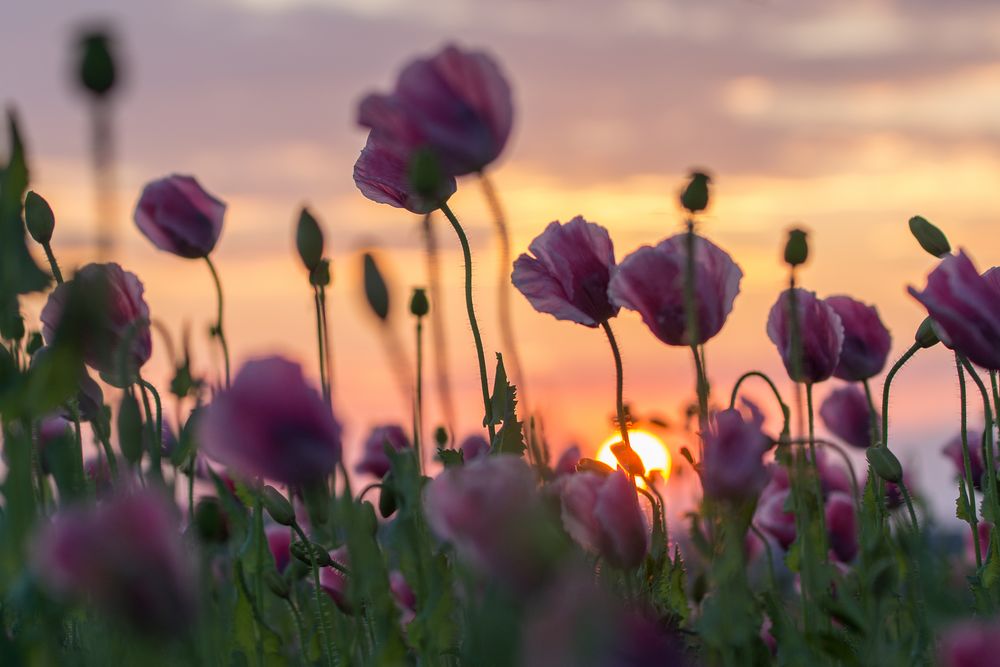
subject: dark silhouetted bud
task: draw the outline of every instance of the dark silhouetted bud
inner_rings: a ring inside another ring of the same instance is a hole
[[[302,208],[296,230],[296,243],[298,254],[306,269],[312,272],[318,267],[324,252],[324,237],[318,223],[307,208]]]
[[[808,258],[808,252],[807,233],[800,229],[793,229],[789,231],[787,243],[784,252],[784,259],[787,264],[794,267],[805,263]]]
[[[379,504],[379,512],[383,518],[387,518],[393,514],[396,510],[398,505],[396,493],[391,477],[391,473],[383,479],[380,489]]]
[[[950,253],[951,247],[944,233],[937,227],[921,216],[915,216],[909,219],[909,227],[911,232],[922,248],[934,257],[941,257]]]
[[[199,537],[203,542],[212,543],[219,543],[227,541],[229,532],[226,517],[219,500],[214,497],[204,497],[198,501],[195,510],[195,524]]]
[[[312,542],[295,541],[290,544],[290,553],[297,559],[310,566],[314,559],[318,567],[324,567],[329,565],[332,561],[327,550],[320,545]]]
[[[267,586],[270,591],[279,597],[287,599],[290,593],[290,588],[288,583],[277,571],[269,569],[265,569],[262,574],[263,581]]]
[[[417,317],[422,317],[427,315],[429,311],[429,303],[425,288],[421,288],[415,288],[410,303],[410,310],[413,315]]]
[[[86,90],[98,97],[103,97],[107,95],[113,90],[117,76],[115,60],[110,36],[104,31],[92,31],[82,35],[79,42],[80,53],[78,67],[79,81]]]
[[[24,210],[26,226],[32,238],[38,243],[44,245],[49,243],[53,233],[55,221],[53,212],[46,200],[33,191],[29,191],[26,196]]]
[[[889,450],[882,446],[870,447],[866,452],[867,458],[873,469],[883,480],[897,484],[901,482],[903,478],[903,474],[901,465],[897,457]]]
[[[645,467],[639,455],[628,445],[623,442],[619,442],[611,445],[611,450],[622,467],[629,473],[633,475],[640,476],[645,475]]]
[[[324,258],[320,260],[315,268],[310,273],[310,283],[317,287],[328,287],[331,281],[330,261]]]
[[[295,521],[295,515],[292,506],[286,498],[276,489],[269,485],[265,485],[261,493],[261,500],[263,505],[273,520],[280,524],[287,526],[291,526]]]
[[[680,202],[683,207],[691,213],[695,213],[706,209],[709,203],[709,193],[708,186],[711,181],[710,175],[700,172],[692,172],[690,175],[690,180],[680,197]]]
[[[117,419],[119,442],[122,453],[128,462],[134,465],[141,460],[143,452],[143,425],[137,401],[131,393],[126,393],[121,402]]]
[[[923,348],[929,348],[934,346],[940,342],[940,338],[935,330],[933,321],[929,316],[921,322],[915,335],[915,342]]]
[[[363,256],[364,289],[366,298],[371,309],[380,320],[387,321],[390,305],[388,287],[377,265],[374,255],[367,251]]]
[[[445,427],[439,425],[434,432],[434,439],[439,448],[443,448],[448,442],[448,433]]]

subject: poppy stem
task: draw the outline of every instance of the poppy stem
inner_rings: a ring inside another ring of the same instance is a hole
[[[465,293],[468,316],[475,343],[481,383],[485,413],[485,421],[492,446],[496,433],[493,421],[492,408],[488,385],[488,379],[483,344],[474,309],[472,278],[472,262],[471,251],[467,237],[459,221],[446,203],[442,203],[440,208],[451,223],[459,239],[463,251],[465,274]]]
[[[619,347],[608,320],[602,320],[601,325],[607,336],[612,352],[614,360],[616,373],[616,411],[619,429],[622,441],[631,450],[629,439],[628,423],[624,408],[623,389],[623,365]]]
[[[415,328],[416,348],[416,377],[413,442],[418,464],[418,471],[422,475],[424,471],[424,458],[422,452],[423,404],[423,316],[417,316]]]
[[[435,383],[441,410],[449,436],[454,442],[455,436],[455,411],[450,387],[447,351],[446,330],[444,320],[443,297],[440,285],[440,273],[437,252],[437,245],[432,222],[432,214],[428,213],[424,216],[423,225],[427,266],[428,285],[431,303],[435,305],[430,311],[431,322],[432,342],[434,350]]]
[[[205,259],[211,274],[215,288],[217,297],[217,320],[213,332],[219,339],[224,358],[226,387],[229,388],[230,384],[230,358],[228,346],[225,335],[223,325],[223,315],[224,305],[223,292],[220,278],[212,259],[206,255]]]
[[[57,284],[62,284],[64,281],[62,273],[52,250],[50,242],[44,242],[42,246],[51,269],[54,278]]]
[[[326,371],[326,353],[324,340],[323,323],[319,287],[313,286],[314,298],[314,306],[316,321],[318,359],[322,392],[324,400],[329,404],[331,400],[329,382]]]
[[[748,371],[739,377],[732,390],[729,408],[734,409],[739,390],[743,382],[752,377],[757,377],[762,379],[767,383],[778,402],[783,416],[783,423],[782,436],[786,437],[790,437],[790,409],[783,399],[776,385],[771,378],[761,371]]]
[[[965,357],[961,357],[962,364],[980,391],[983,403],[985,421],[984,428],[987,475],[987,483],[985,491],[989,499],[990,513],[992,517],[1000,517],[1000,504],[997,496],[994,433],[994,414],[990,404],[989,392],[973,367]]]
[[[965,378],[961,360],[957,352],[955,358],[960,390],[960,408],[962,453],[964,469],[964,482],[963,486],[967,487],[966,520],[970,527],[975,551],[977,568],[982,566],[981,546],[978,537],[978,519],[975,504],[975,481],[972,473],[971,460],[968,441],[967,418],[967,395]]]
[[[325,366],[328,397],[328,403],[332,406],[332,394],[334,387],[334,368],[333,353],[330,338],[330,333],[327,304],[326,299],[326,287],[321,285],[318,289],[319,295],[320,314],[322,321],[322,336],[325,355]]]
[[[309,549],[310,565],[313,581],[313,591],[319,629],[321,647],[327,667],[333,667],[335,663],[331,652],[330,635],[330,630],[320,595],[322,590],[316,557],[312,549]],[[297,522],[293,520],[292,527],[305,546],[312,543]]]
[[[158,481],[163,481],[161,462],[163,435],[162,404],[160,396],[154,385],[139,376],[138,381],[141,388],[144,407],[148,422],[152,421],[153,416],[150,410],[150,405],[147,392],[152,395],[155,408],[155,420],[153,424],[155,431],[151,440],[149,453],[152,467]]]

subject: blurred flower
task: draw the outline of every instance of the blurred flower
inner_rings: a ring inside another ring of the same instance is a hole
[[[360,474],[370,474],[381,479],[389,472],[391,464],[385,450],[386,445],[397,451],[400,451],[411,446],[408,437],[401,427],[397,425],[381,425],[374,428],[365,441],[363,457],[360,462],[356,465],[355,470]]]
[[[226,205],[203,189],[194,177],[183,175],[172,175],[147,183],[141,195],[134,213],[135,222],[140,231],[159,249],[186,258],[201,258],[211,254],[221,234]]]
[[[934,320],[939,337],[944,344],[964,355],[977,365],[990,370],[1000,370],[1000,289],[996,275],[980,276],[971,260],[962,250],[956,255],[946,255],[928,277],[926,288],[921,292],[909,286],[908,292],[924,305],[930,317]]]
[[[605,227],[587,221],[580,215],[566,223],[552,222],[530,243],[529,250],[534,256],[522,254],[515,260],[511,278],[515,287],[522,292],[537,311],[550,314],[560,320],[567,320],[595,328],[602,322],[616,315],[619,309],[608,300],[608,286],[615,263],[613,244]]]
[[[456,184],[453,177],[443,177],[431,194],[416,191],[411,180],[411,164],[413,156],[408,153],[398,151],[391,146],[376,139],[374,135],[370,135],[354,167],[354,181],[361,192],[370,200],[405,209],[416,214],[425,214],[437,209],[456,191]]]
[[[459,557],[480,573],[498,577],[506,583],[528,590],[544,577],[547,568],[545,518],[533,472],[521,458],[509,455],[479,457],[461,466],[445,469],[424,488],[424,505],[428,523],[437,536],[453,544]]]
[[[98,507],[74,508],[60,511],[38,536],[35,545],[35,568],[40,579],[56,594],[88,598],[103,610],[149,634],[178,635],[193,622],[195,600],[192,569],[182,542],[173,508],[163,497],[149,490],[127,496],[113,497]]]
[[[854,500],[848,495],[841,492],[835,492],[830,494],[825,503],[825,512],[826,526],[831,550],[840,561],[846,563],[852,561],[857,554],[858,548],[858,541]]]
[[[468,462],[477,458],[483,457],[488,455],[490,450],[490,443],[481,435],[476,434],[466,437],[461,443],[460,448],[463,454],[463,461]]]
[[[52,471],[49,464],[47,451],[50,445],[64,439],[75,439],[75,432],[73,423],[61,415],[47,416],[39,421],[36,432],[37,436],[36,440],[39,463],[43,473],[48,474]]]
[[[823,301],[834,310],[840,318],[844,331],[844,337],[839,362],[834,372],[834,376],[844,380],[856,382],[871,378],[883,370],[891,347],[891,336],[879,317],[877,309],[846,296],[830,296]]]
[[[814,383],[828,379],[837,367],[844,338],[844,329],[839,317],[832,307],[817,298],[815,293],[796,287],[794,291],[797,312],[799,344],[801,354],[796,374],[796,362],[793,358],[792,324],[789,311],[791,290],[785,290],[771,308],[768,319],[767,331],[769,338],[777,347],[789,376],[797,382]]]
[[[939,667],[995,667],[998,663],[997,659],[1000,654],[1000,624],[995,620],[986,621],[978,620],[966,620],[944,632],[939,643],[938,662]]]
[[[581,458],[581,452],[579,446],[573,444],[563,452],[557,461],[553,471],[558,476],[572,474],[576,472],[577,465]]]
[[[761,432],[762,418],[746,421],[737,409],[729,409],[715,413],[713,426],[704,434],[704,452],[701,464],[701,479],[705,494],[711,498],[737,501],[750,500],[757,496],[768,481],[768,473],[762,458],[763,453],[768,449],[770,442]]]
[[[764,532],[775,538],[782,548],[788,549],[794,541],[796,534],[795,519],[794,515],[790,510],[786,510],[786,505],[789,501],[790,490],[786,487],[782,488],[774,487],[772,491],[765,490],[761,495],[754,516],[754,523]]]
[[[401,614],[401,621],[404,626],[409,624],[415,616],[416,608],[416,596],[403,575],[399,570],[393,570],[389,574],[390,591],[397,606]]]
[[[103,264],[88,264],[79,270],[71,281],[59,285],[50,294],[40,316],[44,338],[47,344],[53,343],[61,323],[72,291],[77,288],[81,296],[86,298],[88,306],[101,309],[91,317],[81,318],[80,323],[85,322],[88,330],[66,332],[81,342],[85,362],[94,369],[109,376],[117,377],[124,345],[128,344],[123,359],[130,364],[128,370],[134,371],[142,367],[152,354],[152,340],[149,325],[149,309],[143,297],[144,288],[138,277],[115,263]]]
[[[685,281],[687,257],[686,234],[677,234],[653,246],[644,246],[628,255],[614,272],[609,289],[610,298],[615,305],[637,311],[655,336],[667,344],[683,346],[704,343],[720,331],[733,307],[743,273],[726,252],[702,236],[695,236],[694,296],[697,315],[697,340],[693,342],[687,328],[687,315],[685,309]]]
[[[320,395],[306,383],[300,365],[278,357],[268,357],[247,362],[236,376],[230,389],[220,392],[200,416],[197,425],[200,446],[207,455],[247,478],[260,477],[292,485],[299,485],[322,480],[332,472],[341,456],[341,428]]]
[[[325,566],[320,571],[320,585],[323,591],[327,593],[341,611],[347,614],[352,613],[353,607],[351,603],[348,580],[345,574],[333,566]],[[345,568],[350,568],[350,561],[347,546],[345,545],[329,552],[331,559]]]
[[[90,422],[96,421],[102,417],[101,413],[104,402],[103,392],[97,383],[91,376],[84,365],[80,363],[79,386],[76,396],[81,421]],[[52,353],[52,348],[47,345],[42,347],[33,354],[31,358],[30,366],[34,368],[37,364],[41,363],[45,357]],[[74,419],[69,407],[63,406],[58,410],[58,414],[70,420]]]
[[[632,569],[640,564],[649,549],[649,535],[644,516],[639,505],[635,490],[625,472],[620,469],[607,477],[588,472],[580,472],[568,478],[562,488],[562,520],[565,529],[576,542],[589,551],[600,554],[610,565],[623,569]]]
[[[95,489],[97,497],[102,498],[108,495],[114,490],[112,472],[109,464],[106,458],[100,454],[86,459],[83,464],[85,477],[89,484],[93,485]]]
[[[863,449],[869,447],[872,441],[872,424],[870,407],[863,391],[855,384],[849,384],[835,390],[826,397],[820,406],[819,413],[825,427],[836,436],[848,444]]]
[[[986,469],[983,458],[983,433],[981,429],[968,428],[967,433],[967,439],[972,479],[974,486],[977,490],[982,490],[982,478]],[[965,472],[963,448],[961,435],[959,432],[942,448],[942,454],[951,461],[955,468],[957,477],[965,477]]]
[[[448,45],[432,57],[416,59],[403,69],[391,94],[371,94],[360,103],[358,122],[380,140],[408,152],[429,148],[449,175],[458,176],[480,171],[496,159],[504,147],[511,131],[513,112],[510,87],[495,61],[485,53],[460,49],[453,45]]]
[[[271,525],[265,531],[268,546],[275,563],[276,568],[279,573],[284,571],[291,561],[290,547],[292,539],[290,530],[287,526]]]

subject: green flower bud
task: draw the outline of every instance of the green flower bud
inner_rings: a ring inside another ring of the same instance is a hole
[[[117,422],[120,448],[125,459],[132,465],[138,464],[143,454],[143,424],[137,400],[131,393],[125,393],[119,406]],[[153,445],[158,446],[159,442]]]
[[[107,95],[113,90],[117,77],[116,66],[110,37],[106,32],[95,31],[82,35],[79,42],[80,56],[78,68],[79,80],[84,89],[98,97],[103,97]]]
[[[448,442],[448,433],[445,427],[439,425],[434,432],[434,438],[435,442],[440,449],[446,446]]]
[[[951,247],[944,233],[937,227],[921,216],[915,216],[909,219],[909,227],[911,232],[923,249],[935,257],[941,257],[951,252]]]
[[[291,526],[295,521],[295,516],[293,508],[290,502],[276,489],[269,485],[265,485],[261,493],[261,501],[264,507],[273,520],[282,525]]]
[[[197,502],[194,514],[194,521],[198,536],[204,543],[221,543],[227,541],[229,533],[227,520],[219,499],[212,497],[204,497]]]
[[[901,482],[903,478],[903,474],[901,465],[897,457],[889,450],[882,446],[869,447],[866,452],[866,456],[872,468],[883,480],[897,484]]]
[[[363,268],[365,296],[370,307],[377,317],[384,322],[388,317],[390,305],[388,287],[377,265],[374,255],[367,251],[363,256]]]
[[[26,225],[30,235],[38,244],[45,245],[49,243],[53,233],[55,221],[53,212],[46,200],[33,191],[29,191],[26,196],[24,210]]]
[[[390,478],[391,472],[382,480],[378,506],[379,512],[383,518],[387,518],[393,514],[397,509],[398,505],[395,488]]]
[[[691,173],[689,182],[683,191],[680,197],[680,202],[683,208],[691,213],[695,213],[707,209],[709,202],[709,191],[708,186],[711,181],[711,177],[704,173],[695,171]]]
[[[788,264],[793,267],[804,264],[808,258],[808,250],[807,233],[800,229],[791,229],[788,234],[788,238],[784,252],[784,261]]]
[[[921,322],[915,335],[915,342],[923,348],[930,348],[941,342],[935,329],[933,320],[928,316]]]
[[[310,284],[317,287],[328,287],[331,281],[330,261],[324,258],[320,260],[315,268],[310,273]]]
[[[414,288],[410,304],[410,310],[413,315],[417,317],[422,317],[427,315],[429,311],[429,303],[425,289],[421,288]]]
[[[324,240],[323,233],[316,220],[307,208],[302,207],[296,229],[296,245],[299,256],[304,266],[311,272],[316,268],[322,258],[324,250]]]
[[[290,594],[290,587],[288,583],[276,570],[270,569],[265,569],[262,574],[263,581],[272,593],[281,598],[287,599]]]
[[[304,542],[300,540],[291,543],[290,548],[290,553],[298,560],[310,566],[315,559],[317,566],[323,567],[330,565],[332,561],[327,550],[319,544],[312,542]]]

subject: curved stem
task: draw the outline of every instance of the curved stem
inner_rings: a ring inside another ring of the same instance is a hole
[[[228,346],[224,331],[223,322],[224,301],[223,296],[223,292],[220,278],[212,259],[206,255],[205,260],[211,273],[215,288],[217,297],[217,320],[213,332],[218,336],[224,357],[226,387],[230,387],[230,358]]]
[[[300,644],[300,651],[302,656],[306,655],[308,643],[301,614],[292,599],[286,598],[286,602],[292,614]]]
[[[495,437],[495,426],[493,422],[492,408],[489,392],[487,371],[482,340],[475,313],[474,306],[472,280],[472,262],[471,251],[467,237],[460,223],[446,203],[439,207],[451,223],[459,239],[463,251],[465,274],[465,291],[467,312],[475,343],[477,355],[485,413],[485,421],[488,429],[491,445]]]
[[[153,385],[139,376],[138,381],[142,390],[142,396],[147,423],[152,422],[155,429],[150,446],[150,459],[156,478],[161,481],[163,480],[161,461],[163,436],[162,405],[159,393]],[[153,396],[155,407],[155,422],[151,413],[147,391]]]
[[[739,390],[743,382],[752,377],[757,377],[763,379],[770,388],[778,402],[783,416],[783,426],[782,433],[787,436],[790,432],[790,421],[791,415],[789,406],[783,400],[779,390],[773,380],[763,372],[754,370],[745,373],[739,377],[733,388],[729,405],[730,409],[734,409]]]
[[[773,590],[777,591],[777,583],[774,565],[773,552],[770,543],[766,537],[755,524],[751,521],[749,525],[751,530],[758,538],[764,546],[767,557],[769,569],[769,576]]]
[[[882,406],[882,425],[880,433],[882,441],[882,445],[888,447],[888,427],[889,405],[889,395],[891,384],[895,376],[905,363],[916,354],[917,350],[921,349],[920,344],[914,343],[900,358],[893,366],[887,374],[883,385]]]
[[[964,485],[967,489],[967,521],[970,527],[975,551],[977,567],[982,565],[981,547],[978,537],[978,523],[977,510],[975,504],[975,481],[972,474],[971,459],[968,442],[967,415],[967,397],[966,386],[963,368],[960,356],[956,353],[955,358],[960,390],[960,401],[962,454],[964,469]]]
[[[601,325],[605,332],[612,350],[616,373],[616,410],[620,435],[624,444],[631,450],[629,439],[628,426],[624,408],[623,389],[623,366],[622,359],[618,345],[608,320],[603,320]]]
[[[987,483],[985,491],[994,520],[1000,516],[1000,502],[997,495],[997,478],[994,446],[994,434],[995,416],[991,407],[989,393],[984,384],[967,358],[962,357],[961,362],[980,391],[983,403],[985,422],[984,426],[987,476]]]

